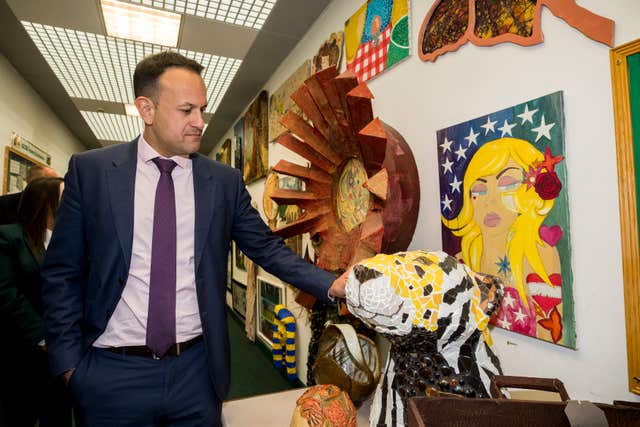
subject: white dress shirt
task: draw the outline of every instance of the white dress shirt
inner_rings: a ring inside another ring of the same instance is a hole
[[[148,312],[149,286],[155,194],[160,173],[152,158],[161,157],[144,139],[141,134],[138,141],[138,148],[135,187],[133,236],[132,253],[128,277],[119,302],[103,333],[92,345],[99,347],[112,347],[146,345],[146,328]],[[195,284],[194,247],[195,206],[192,161],[186,157],[175,156],[170,158],[178,164],[171,172],[175,190],[177,246],[176,267],[176,342],[183,342],[202,334],[202,329],[198,307]]]

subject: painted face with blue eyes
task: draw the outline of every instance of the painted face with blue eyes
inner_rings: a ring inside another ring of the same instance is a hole
[[[524,173],[521,167],[511,158],[504,167],[497,174],[480,177],[470,185],[470,196],[474,219],[484,233],[499,233],[506,232],[518,216],[513,200],[513,193],[523,185]]]

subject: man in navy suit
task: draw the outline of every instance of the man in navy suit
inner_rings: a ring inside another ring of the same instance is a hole
[[[176,53],[165,52],[142,59],[134,74],[135,104],[145,124],[144,134],[132,142],[74,155],[70,161],[56,225],[42,268],[45,311],[45,337],[53,373],[63,375],[78,403],[85,423],[90,426],[220,425],[221,405],[229,386],[229,346],[226,321],[225,278],[230,241],[234,240],[241,250],[266,270],[322,300],[344,296],[344,275],[338,278],[310,264],[289,250],[280,238],[273,235],[253,208],[240,172],[198,154],[207,99],[200,64]]]

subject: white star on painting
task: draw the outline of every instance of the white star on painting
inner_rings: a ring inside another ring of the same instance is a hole
[[[537,133],[536,142],[543,136],[550,140],[550,130],[555,124],[556,123],[552,123],[546,124],[544,115],[542,115],[541,121],[539,127],[535,128],[532,129],[532,131]]]
[[[517,311],[514,313],[516,322],[522,322],[522,324],[525,324],[526,315],[522,310],[520,306]]]
[[[511,328],[511,324],[506,317],[503,318],[498,320],[500,327],[504,328],[505,329],[509,329]]]
[[[505,293],[503,300],[503,305],[506,307],[511,307],[514,305],[515,301],[511,296],[509,293]]]
[[[458,181],[457,176],[454,175],[454,178],[452,182],[448,184],[450,185],[452,190],[451,191],[453,195],[456,191],[459,193],[460,193],[460,187],[462,183],[462,181]]]
[[[444,200],[441,201],[441,202],[443,206],[443,212],[447,210],[451,211],[451,204],[452,200],[447,197],[449,196],[445,194]]]
[[[487,116],[487,123],[483,125],[480,126],[485,129],[485,136],[488,135],[489,131],[494,132],[495,132],[495,128],[494,127],[497,122],[498,121],[491,121],[489,116]]]
[[[452,168],[453,162],[452,162],[447,158],[445,158],[445,162],[442,163],[442,166],[444,170],[443,174],[444,173],[448,172],[451,173],[452,173]]]
[[[522,119],[522,123],[520,124],[524,125],[525,122],[530,122],[533,126],[533,115],[539,110],[537,109],[529,111],[527,106],[529,105],[525,104],[525,110],[522,114],[516,115]]]
[[[442,147],[443,151],[443,153],[447,153],[446,152],[451,150],[451,144],[455,141],[449,141],[445,135],[445,137],[444,142],[439,146]]]
[[[471,126],[469,136],[463,138],[468,141],[468,146],[466,147],[469,147],[474,144],[477,145],[477,141],[476,139],[478,135],[479,137],[479,133],[474,133],[473,129]]]
[[[505,137],[505,135],[513,136],[512,135],[512,128],[516,126],[515,122],[514,124],[509,124],[507,120],[506,121],[505,119],[504,124],[502,127],[498,128],[502,133],[501,137]]]
[[[457,156],[457,160],[459,160],[462,158],[466,159],[466,154],[465,154],[467,149],[464,149],[461,144],[458,149],[458,150],[454,151]]]

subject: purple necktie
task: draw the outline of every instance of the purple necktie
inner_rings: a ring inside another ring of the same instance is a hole
[[[146,337],[147,346],[153,351],[156,356],[162,357],[166,352],[176,341],[175,311],[176,303],[176,217],[174,183],[170,174],[176,165],[175,161],[157,157],[152,160],[160,171],[160,177],[157,185],[155,197],[150,276],[149,302]]]

